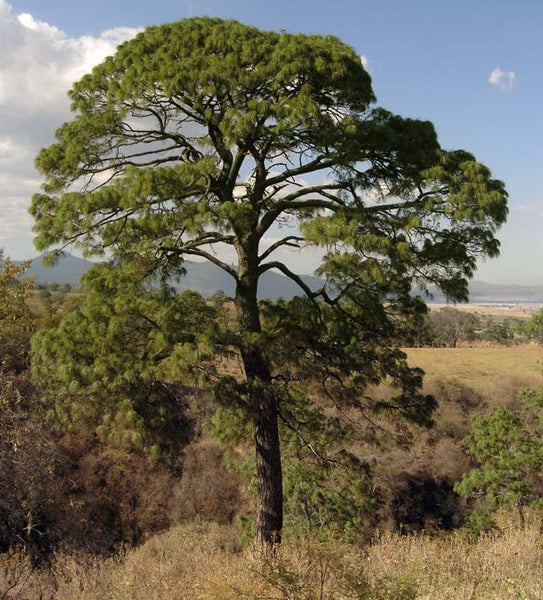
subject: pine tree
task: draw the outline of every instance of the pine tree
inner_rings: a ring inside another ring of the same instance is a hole
[[[356,52],[333,37],[260,31],[236,22],[207,18],[194,18],[145,30],[75,84],[70,94],[75,117],[57,131],[57,141],[38,155],[37,166],[47,177],[43,193],[34,197],[31,211],[36,220],[37,248],[74,244],[89,255],[109,253],[117,262],[138,264],[142,272],[173,276],[182,272],[183,259],[197,257],[212,262],[236,280],[237,335],[234,341],[243,362],[245,381],[219,385],[250,415],[254,434],[258,483],[257,538],[268,545],[279,540],[283,522],[282,478],[278,420],[288,412],[289,391],[303,375],[317,377],[330,397],[366,411],[375,408],[361,395],[365,387],[390,375],[401,390],[388,405],[420,421],[428,421],[432,402],[420,394],[421,372],[407,368],[404,356],[391,343],[402,317],[421,307],[408,296],[413,285],[435,284],[451,298],[463,300],[478,256],[496,256],[499,246],[494,234],[507,215],[505,186],[467,152],[441,150],[432,123],[402,118],[376,106],[370,78]],[[273,268],[296,282],[305,301],[271,310],[265,325],[257,297],[259,277]],[[322,289],[311,290],[284,257],[289,248],[321,249],[325,254],[318,272],[326,282]],[[235,264],[224,258],[223,248],[234,251]],[[296,373],[285,361],[297,360]]]
[[[455,486],[456,492],[477,498],[479,512],[474,513],[475,518],[482,516],[486,519],[499,508],[513,509],[517,510],[522,526],[524,522],[524,509],[528,506],[540,511],[543,506],[543,451],[541,445],[543,418],[543,394],[540,388],[522,392],[520,405],[515,409],[496,407],[488,414],[474,417],[472,421],[473,431],[463,441],[466,453],[477,461],[477,465],[465,474]]]

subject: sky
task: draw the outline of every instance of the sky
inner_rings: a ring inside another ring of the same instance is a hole
[[[474,278],[495,283],[543,284],[543,73],[543,3],[539,0],[480,0],[445,2],[430,0],[337,0],[333,2],[318,0],[153,0],[95,0],[91,2],[72,0],[0,0],[0,246],[13,258],[29,258],[37,255],[32,242],[32,220],[27,211],[32,193],[38,191],[41,181],[32,164],[38,151],[52,142],[55,129],[71,117],[66,93],[72,83],[114,51],[117,44],[135,35],[141,28],[191,16],[206,15],[234,19],[266,29],[335,35],[355,48],[371,73],[378,104],[403,116],[432,120],[444,149],[466,148],[491,169],[494,177],[505,181],[509,193],[510,215],[507,223],[498,234],[503,247],[499,258],[481,264]],[[313,261],[301,257],[298,270],[308,272]]]

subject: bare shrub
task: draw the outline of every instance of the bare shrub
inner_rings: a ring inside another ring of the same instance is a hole
[[[240,490],[241,482],[240,477],[227,471],[222,452],[216,444],[209,440],[200,440],[189,445],[186,449],[184,456],[181,481],[174,486],[171,498],[170,507],[173,522],[178,523],[198,517],[223,524],[232,523],[242,504],[242,499]]]
[[[117,557],[108,559],[59,554],[50,568],[33,569],[22,556],[0,557],[0,592],[6,600],[141,600],[371,600],[486,600],[494,598],[502,600],[535,599],[543,598],[543,541],[540,517],[528,514],[525,528],[519,528],[509,515],[501,515],[501,534],[484,534],[475,542],[456,531],[437,535],[417,534],[404,535],[386,534],[363,547],[334,541],[320,542],[304,537],[288,538],[274,556],[264,557],[252,547],[241,551],[235,544],[236,529],[195,520],[155,536],[139,547]],[[17,587],[7,588],[17,580]]]

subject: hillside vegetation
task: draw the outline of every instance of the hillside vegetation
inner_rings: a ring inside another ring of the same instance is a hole
[[[464,535],[450,534],[431,537],[423,534],[385,535],[365,547],[330,541],[325,543],[305,538],[287,539],[274,558],[264,559],[251,549],[239,550],[234,539],[235,532],[228,528],[198,522],[176,527],[122,556],[104,560],[58,554],[51,570],[33,570],[24,559],[16,555],[0,559],[0,590],[4,590],[3,598],[58,600],[235,600],[425,600],[500,600],[537,599],[543,596],[543,542],[540,519],[536,519],[523,528],[505,522],[502,533],[484,535],[474,542]]]
[[[372,481],[375,503],[369,510],[355,537],[343,534],[341,529],[308,532],[289,523],[284,543],[275,557],[263,558],[247,539],[243,524],[253,511],[249,483],[239,461],[248,451],[243,444],[225,458],[224,451],[209,435],[214,404],[203,396],[188,397],[184,410],[188,436],[181,457],[172,465],[143,456],[139,452],[97,442],[92,432],[81,428],[65,434],[40,421],[28,402],[34,393],[24,382],[24,374],[3,376],[3,425],[8,427],[2,465],[14,464],[10,480],[3,479],[3,506],[10,514],[11,525],[4,521],[4,537],[11,527],[25,533],[19,545],[16,536],[3,538],[6,552],[0,560],[0,594],[7,599],[95,600],[238,599],[343,600],[349,598],[443,600],[540,598],[542,594],[541,518],[531,513],[522,527],[514,514],[499,513],[486,533],[464,527],[471,505],[454,492],[453,486],[471,466],[463,451],[463,438],[471,432],[470,417],[489,413],[494,406],[516,407],[520,390],[541,384],[541,348],[534,344],[516,346],[406,349],[409,363],[426,370],[425,389],[439,400],[433,427],[405,426],[385,415],[375,418],[380,434],[352,436],[349,450],[373,463]],[[10,464],[9,445],[17,444],[19,458]],[[387,394],[387,383],[372,391],[376,397]],[[44,320],[59,318],[41,310]],[[229,473],[226,466],[239,465]],[[237,361],[228,366],[235,372]]]

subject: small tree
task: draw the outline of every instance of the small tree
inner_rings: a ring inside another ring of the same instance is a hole
[[[138,265],[142,273],[182,274],[182,259],[195,256],[211,262],[234,278],[237,319],[229,342],[240,352],[245,381],[222,381],[216,395],[245,411],[254,431],[258,488],[257,537],[268,545],[281,538],[283,497],[278,419],[288,413],[289,390],[316,376],[333,402],[367,411],[376,407],[361,395],[364,387],[390,376],[400,391],[386,406],[425,423],[434,404],[420,393],[421,372],[407,367],[404,355],[391,344],[403,318],[420,305],[408,296],[413,284],[433,283],[454,299],[464,299],[477,257],[497,255],[496,230],[507,214],[505,187],[466,151],[441,151],[432,124],[399,117],[375,106],[371,80],[357,53],[334,37],[265,32],[231,21],[196,18],[147,29],[84,77],[70,92],[75,118],[57,131],[57,142],[40,153],[36,165],[47,177],[43,193],[34,197],[31,211],[36,220],[36,246],[42,250],[56,244],[76,244],[87,254],[109,253],[120,263]],[[272,268],[293,280],[306,300],[278,309],[277,318],[264,327],[257,296],[259,279]],[[320,248],[326,252],[318,273],[327,281],[321,289],[313,290],[296,274],[284,251],[290,248]],[[228,247],[236,257],[234,265],[221,251]]]
[[[521,331],[529,339],[536,341],[543,346],[543,308],[537,314],[533,315],[529,321],[522,326]]]
[[[479,321],[476,315],[448,307],[444,307],[437,311],[432,311],[429,316],[431,331],[431,336],[434,344],[449,346],[455,348],[460,341],[469,341],[475,339]]]
[[[491,322],[483,332],[481,338],[487,340],[497,342],[501,344],[510,344],[514,342],[516,337],[521,329],[517,321],[510,319],[504,319],[502,323],[495,322]]]
[[[543,432],[543,395],[540,390],[525,392],[521,409],[515,411],[497,406],[490,414],[478,416],[473,419],[473,433],[464,439],[465,451],[477,461],[478,466],[467,472],[454,487],[458,493],[477,497],[482,512],[488,514],[499,508],[517,509],[522,524],[524,521],[524,507],[530,506],[540,509],[543,505],[543,449],[541,443]]]
[[[31,343],[34,351],[33,379],[43,387],[45,403],[50,413],[67,429],[74,427],[95,427],[99,439],[112,445],[131,445],[154,456],[177,457],[190,432],[185,415],[186,393],[175,381],[197,384],[203,377],[200,363],[212,357],[215,338],[217,311],[196,293],[188,291],[178,295],[169,287],[146,286],[130,271],[106,264],[96,266],[84,276],[85,299],[81,307],[68,312],[50,327],[39,330]],[[211,364],[206,375],[211,377]]]

